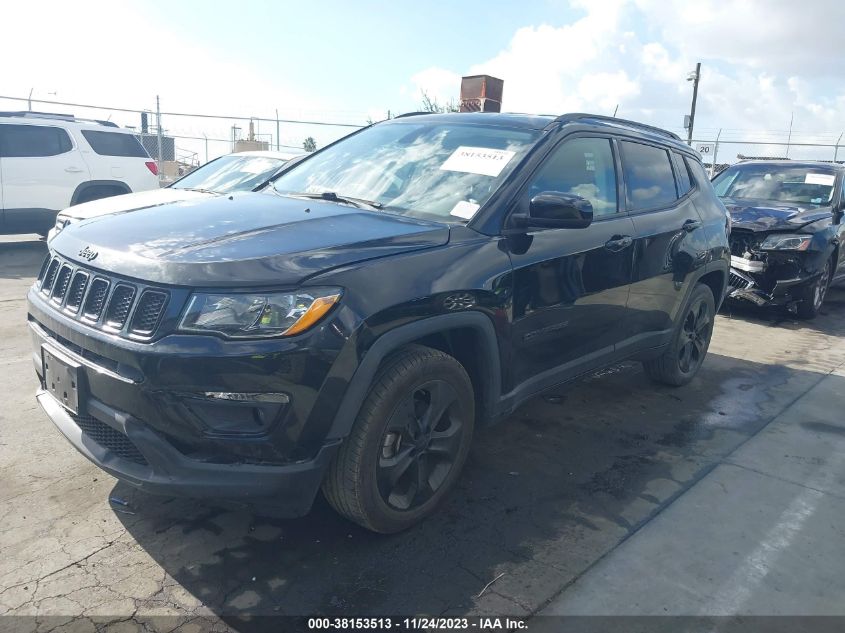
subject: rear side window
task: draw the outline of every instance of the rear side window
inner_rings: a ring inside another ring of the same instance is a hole
[[[678,177],[678,194],[682,197],[688,193],[693,187],[692,177],[688,167],[683,156],[674,152],[675,164]]]
[[[130,134],[124,133],[87,130],[82,130],[82,135],[97,154],[110,156],[148,158],[148,154],[136,137]]]
[[[529,190],[531,197],[547,190],[577,195],[589,201],[596,216],[612,214],[617,212],[616,175],[614,159],[609,140],[604,138],[579,138],[566,141],[548,157],[530,185]]]
[[[701,185],[708,183],[710,179],[703,165],[698,161],[687,158],[686,157],[684,161],[694,181]]]
[[[49,126],[21,125],[0,125],[0,156],[7,157],[46,157],[62,154],[72,149],[72,143],[65,129]]]
[[[637,211],[659,208],[669,205],[678,198],[675,181],[668,152],[660,148],[633,142],[621,141],[623,168],[625,174],[628,205],[630,210]]]

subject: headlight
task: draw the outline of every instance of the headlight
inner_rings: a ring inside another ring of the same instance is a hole
[[[59,214],[56,219],[54,229],[56,235],[74,220],[66,216]]]
[[[303,332],[318,322],[341,297],[340,288],[316,288],[287,293],[214,294],[208,293],[194,293],[180,324],[180,329],[198,332],[214,332],[233,338],[289,336]]]
[[[759,249],[766,250],[785,250],[806,251],[810,244],[813,236],[807,235],[777,234],[770,234],[761,244]]]

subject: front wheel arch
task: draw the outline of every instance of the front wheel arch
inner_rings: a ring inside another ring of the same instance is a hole
[[[481,311],[468,311],[430,317],[394,328],[381,336],[366,351],[345,392],[327,435],[326,441],[341,439],[347,436],[378,372],[385,360],[403,347],[429,337],[459,329],[472,328],[481,343],[478,347],[478,352],[482,360],[477,377],[483,400],[481,410],[486,415],[495,414],[501,393],[501,374],[498,341],[491,319]]]

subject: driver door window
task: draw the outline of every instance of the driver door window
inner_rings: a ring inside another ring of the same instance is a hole
[[[604,138],[577,138],[565,142],[548,157],[529,187],[530,197],[543,192],[552,191],[581,196],[591,203],[595,217],[615,214],[618,208],[615,161],[609,140]]]

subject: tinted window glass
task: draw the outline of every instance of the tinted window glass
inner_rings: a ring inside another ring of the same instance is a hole
[[[199,189],[225,193],[236,191],[250,191],[270,178],[285,164],[285,160],[272,157],[227,155],[212,161],[200,167],[173,184],[172,188],[183,189]]]
[[[72,146],[70,139],[66,131],[60,128],[47,126],[21,125],[0,125],[0,155],[8,157],[41,157],[58,155],[71,150]]]
[[[836,175],[832,169],[822,166],[815,167],[797,166],[781,163],[746,163],[731,167],[720,173],[712,182],[717,196],[738,199],[757,199],[816,204],[820,205],[829,204],[833,197]]]
[[[82,134],[86,140],[97,154],[111,156],[149,158],[148,154],[136,137],[130,134],[122,133],[87,130],[83,130]]]
[[[469,220],[490,197],[529,150],[540,133],[536,130],[458,123],[447,117],[433,117],[415,121],[416,116],[375,125],[351,135],[286,170],[273,183],[274,190],[286,195],[319,195],[331,192],[341,197],[348,196],[372,202],[384,211],[440,220],[460,222]]]
[[[675,181],[667,151],[656,147],[623,141],[621,142],[622,150],[623,167],[626,179],[626,191],[629,205],[632,210],[644,210],[662,207],[670,204],[677,199]]]
[[[595,216],[615,213],[617,209],[616,180],[615,164],[609,140],[597,138],[581,138],[567,141],[546,160],[532,182],[529,190],[531,196],[546,191],[554,191],[581,196],[591,202]]]
[[[702,163],[693,159],[685,158],[685,163],[688,170],[693,181],[693,183],[702,186],[710,182],[710,178]]]
[[[679,189],[678,193],[681,197],[687,194],[693,187],[692,178],[684,159],[680,154],[674,154],[676,161],[675,165],[676,165],[678,176],[678,185]]]

